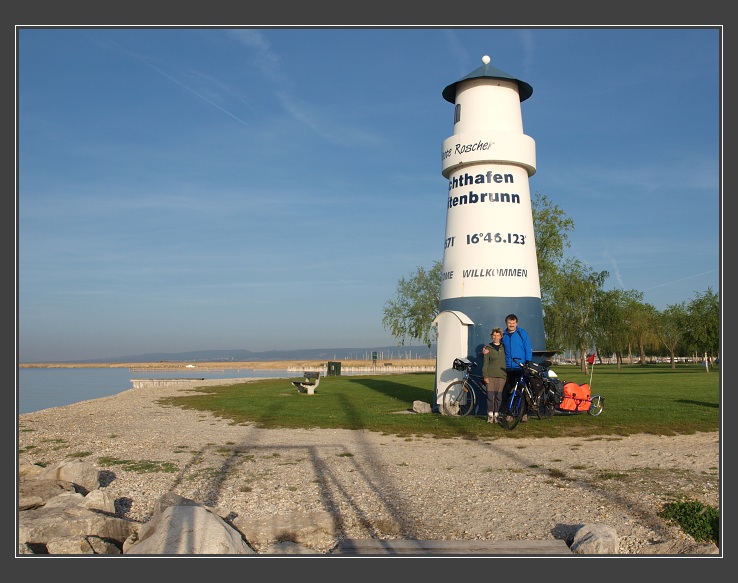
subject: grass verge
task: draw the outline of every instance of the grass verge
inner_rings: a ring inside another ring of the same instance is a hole
[[[323,378],[315,395],[300,394],[288,379],[269,379],[225,386],[195,388],[187,395],[161,399],[161,404],[211,412],[236,424],[252,423],[265,428],[322,428],[363,429],[401,436],[421,435],[442,438],[492,439],[500,437],[550,437],[646,434],[671,435],[720,430],[720,392],[719,371],[706,372],[699,365],[681,365],[674,371],[667,365],[625,365],[619,369],[614,365],[597,365],[591,379],[592,392],[605,398],[604,412],[596,418],[585,413],[555,414],[551,419],[539,420],[532,416],[529,423],[519,425],[510,432],[495,424],[487,424],[481,416],[455,418],[437,414],[412,414],[412,404],[417,400],[432,403],[434,396],[435,373],[362,376],[336,376]],[[560,366],[555,369],[561,379],[582,384],[591,380],[575,367]]]

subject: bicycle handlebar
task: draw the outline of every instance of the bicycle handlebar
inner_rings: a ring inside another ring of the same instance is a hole
[[[524,372],[530,375],[540,378],[547,378],[547,373],[551,363],[536,363],[532,361],[527,361],[523,362],[518,358],[513,358],[512,360],[517,363]]]

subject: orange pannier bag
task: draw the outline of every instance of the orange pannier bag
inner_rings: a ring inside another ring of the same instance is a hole
[[[590,400],[591,394],[589,384],[584,384],[580,385],[573,382],[568,382],[564,384],[564,397],[558,409],[569,411],[588,411],[591,405]]]

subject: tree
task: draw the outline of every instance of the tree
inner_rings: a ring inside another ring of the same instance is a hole
[[[656,323],[656,332],[661,342],[670,354],[671,369],[676,369],[675,356],[676,349],[685,339],[685,332],[687,328],[688,313],[684,301],[682,303],[668,306],[658,317]]]
[[[574,221],[561,209],[552,203],[546,195],[535,193],[532,199],[532,210],[537,260],[542,299],[543,304],[547,303],[554,291],[557,279],[557,274],[564,258],[564,249],[570,247],[568,232],[574,230]]]
[[[406,338],[421,340],[429,348],[436,339],[437,331],[431,324],[438,314],[440,305],[440,298],[442,261],[435,261],[429,270],[419,266],[408,279],[402,278],[398,282],[395,299],[387,301],[384,307],[383,326],[395,337],[400,339],[400,344],[404,345]]]
[[[602,290],[603,283],[609,275],[608,271],[596,272],[576,259],[569,259],[561,269],[552,293],[550,304],[546,306],[544,317],[544,328],[547,333],[547,344],[549,337],[557,347],[575,347],[580,352],[582,369],[585,373],[587,368],[586,356],[588,348],[594,340],[595,307]]]
[[[715,356],[719,353],[720,341],[720,307],[719,296],[713,292],[710,287],[702,294],[696,294],[695,298],[689,302],[687,307],[688,317],[687,342],[691,350],[699,356],[706,353],[708,357]]]
[[[621,368],[624,354],[627,350],[629,345],[630,330],[627,318],[627,309],[629,305],[636,304],[642,300],[643,294],[635,290],[630,290],[612,289],[614,290],[603,291],[598,297],[595,303],[595,314],[592,328],[595,339],[595,345],[599,353],[615,354],[617,369]]]
[[[640,365],[646,365],[646,348],[658,344],[658,337],[656,332],[657,312],[656,308],[652,305],[647,303],[637,303],[633,302],[628,307],[628,319],[630,331],[630,343],[638,348],[639,358]]]

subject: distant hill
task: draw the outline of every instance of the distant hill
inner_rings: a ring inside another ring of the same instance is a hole
[[[341,360],[348,359],[357,360],[366,359],[370,360],[373,351],[378,352],[378,359],[422,358],[435,357],[437,346],[433,345],[430,350],[425,346],[389,346],[365,348],[333,348],[277,350],[258,352],[240,349],[195,351],[175,353],[152,353],[70,361],[63,361],[70,364],[79,363],[165,362],[248,362],[252,361],[261,362],[291,360]]]

